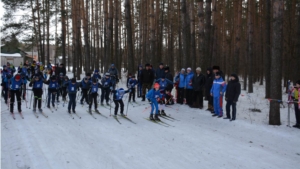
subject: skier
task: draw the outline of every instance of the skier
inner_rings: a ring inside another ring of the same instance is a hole
[[[62,96],[63,91],[62,87],[63,87],[64,80],[64,76],[63,73],[60,73],[58,79],[57,80],[59,87],[58,91],[56,95],[57,99],[56,97],[57,102],[61,102],[59,100],[59,96]]]
[[[101,91],[101,105],[104,106],[103,102],[105,98],[106,101],[106,104],[109,105],[109,100],[110,88],[112,85],[111,78],[110,80],[110,75],[109,73],[105,73],[105,78],[102,78],[101,83],[102,84]]]
[[[93,78],[92,81],[92,83],[90,84],[88,93],[89,97],[89,111],[91,114],[91,108],[94,101],[94,103],[95,111],[98,112],[97,107],[97,101],[98,91],[99,87],[101,87],[100,83],[98,83],[96,78]]]
[[[211,68],[207,68],[206,74],[205,85],[205,100],[209,101],[208,102],[208,108],[207,110],[213,113],[214,113],[213,110],[214,110],[213,107],[213,98],[210,94],[210,91],[212,87],[214,79],[213,80],[213,76],[212,72],[213,73]]]
[[[22,95],[22,99],[25,100],[26,92],[26,88],[27,80],[29,80],[27,76],[22,72],[20,75],[21,75],[21,79],[23,80],[23,84],[21,90]]]
[[[66,101],[66,97],[68,92],[67,89],[68,86],[66,85],[68,84],[70,80],[69,79],[67,75],[66,77],[65,75],[64,80],[62,84],[61,91],[62,89],[62,100],[65,101]]]
[[[55,96],[58,91],[59,86],[56,78],[55,75],[52,75],[50,79],[48,81],[44,81],[45,84],[48,84],[48,97],[47,95],[48,99],[47,108],[51,109],[50,108],[50,102],[52,98],[52,106],[55,107]]]
[[[41,108],[43,89],[43,80],[38,74],[36,75],[35,75],[29,84],[30,87],[32,87],[32,91],[34,95],[33,110],[35,113],[36,111],[36,107],[38,103],[38,108],[40,112],[42,112],[42,108]]]
[[[151,102],[151,109],[150,116],[150,120],[155,120],[160,121],[160,119],[158,117],[159,114],[158,109],[158,103],[162,97],[162,95],[161,95],[159,90],[160,86],[158,83],[157,83],[154,84],[154,89],[152,89],[147,93],[146,98],[150,100]],[[155,110],[156,110],[154,118],[153,117],[154,108],[155,106]]]
[[[97,79],[97,83],[100,79],[101,81],[101,76],[100,76],[98,68],[97,70],[96,68],[93,74],[92,79],[94,78]]]
[[[193,101],[194,101],[192,106],[190,106],[194,108],[198,108],[202,109],[203,107],[203,88],[205,84],[205,77],[201,72],[201,68],[199,67],[196,68],[196,73],[193,78],[192,80],[193,92]],[[198,104],[197,102],[198,99]]]
[[[109,88],[113,91],[111,91],[113,94],[113,100],[115,104],[115,107],[114,116],[117,116],[117,114],[119,106],[120,104],[120,110],[121,110],[120,114],[123,116],[124,116],[123,111],[124,113],[124,103],[122,99],[125,93],[131,92],[131,89],[127,90],[126,91],[122,88],[115,90],[114,91],[112,87]]]
[[[108,71],[109,75],[110,73],[110,78],[113,85],[113,89],[115,89],[116,85],[119,81],[119,74],[117,69],[114,64],[111,64],[111,66]]]
[[[82,99],[81,97],[80,104],[84,105],[83,104],[83,100],[85,99],[86,103],[89,104],[89,100],[87,99],[89,99],[87,94],[88,92],[89,87],[91,84],[90,75],[91,75],[90,73],[86,73],[86,77],[84,78],[83,79],[80,84],[82,95]]]
[[[170,72],[170,70],[169,66],[166,66],[165,69],[165,78],[168,79],[168,80],[173,82],[173,76]],[[170,84],[166,87],[166,91],[170,92],[171,94],[173,87],[173,83],[171,86]]]
[[[177,103],[182,104],[183,104],[185,92],[184,93],[186,85],[185,84],[185,79],[186,77],[185,70],[186,69],[182,68],[180,73],[175,77],[175,81],[177,82],[178,86],[178,94]]]
[[[23,84],[23,79],[22,81],[21,76],[20,74],[16,74],[13,78],[10,79],[9,84],[10,100],[10,111],[13,115],[13,110],[15,98],[16,95],[17,102],[18,112],[20,113],[22,112],[21,107],[21,87]]]
[[[293,127],[298,128],[300,129],[300,101],[299,103],[300,99],[300,80],[298,80],[295,85],[294,90],[293,88],[292,93],[291,95],[294,102],[295,114],[296,119],[296,123],[297,124],[293,125]]]
[[[129,101],[130,103],[132,97],[133,102],[135,102],[135,86],[136,86],[138,82],[135,77],[134,74],[129,81],[128,84],[128,88],[130,89],[129,98],[128,102]]]
[[[164,108],[166,103],[165,99],[166,95],[166,88],[168,85],[172,85],[173,83],[174,82],[167,80],[169,79],[165,79],[165,77],[163,77],[161,78],[156,80],[156,83],[158,83],[160,87],[159,86],[160,93],[162,96],[162,97],[159,102],[160,104],[159,108],[161,109],[157,112],[159,112],[159,116],[160,115],[166,116],[166,114],[164,110]],[[169,102],[169,100],[166,101]]]
[[[12,76],[8,71],[7,66],[5,65],[3,65],[2,76],[1,75],[2,81],[1,79],[2,83],[1,84],[3,92],[4,92],[4,96],[5,104],[7,104],[8,95],[9,81]]]
[[[225,100],[227,101],[226,106],[226,117],[223,119],[230,119],[230,121],[232,121],[236,119],[236,104],[238,100],[239,96],[241,92],[241,84],[239,83],[239,79],[237,75],[235,74],[231,74],[229,83],[228,84],[226,89]],[[232,118],[230,115],[230,106],[232,106]]]
[[[214,106],[214,115],[212,116],[218,116],[219,118],[223,116],[223,111],[222,107],[223,99],[223,95],[226,90],[226,83],[221,76],[222,75],[218,72],[216,72],[215,75],[215,80],[213,81],[213,85],[210,92],[214,102],[213,104]]]
[[[66,82],[65,85],[66,86],[69,99],[68,108],[68,113],[71,113],[71,109],[72,107],[72,112],[75,113],[77,112],[75,111],[76,105],[76,99],[77,89],[79,92],[79,87],[80,83],[77,83],[75,78],[72,78],[71,81]]]

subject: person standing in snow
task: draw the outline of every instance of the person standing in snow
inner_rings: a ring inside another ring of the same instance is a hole
[[[97,107],[97,102],[98,90],[100,86],[101,88],[100,82],[99,84],[96,78],[93,78],[92,81],[92,83],[90,84],[88,93],[89,97],[89,111],[91,114],[91,108],[94,101],[94,103],[95,111],[98,112]]]
[[[143,69],[142,65],[139,65],[138,69],[138,73],[137,77],[138,81],[137,93],[137,97],[139,98],[142,97],[142,87],[141,74]]]
[[[68,113],[71,113],[71,109],[72,107],[72,112],[75,113],[77,112],[75,110],[76,106],[76,99],[77,91],[79,91],[79,84],[81,83],[77,83],[75,78],[72,78],[71,81],[66,82],[65,85],[66,86],[69,99],[68,108]]]
[[[178,92],[177,103],[182,104],[183,104],[184,100],[185,90],[186,85],[185,84],[185,79],[186,77],[185,70],[186,69],[182,68],[180,73],[175,77],[175,80],[178,85]]]
[[[298,128],[300,129],[300,102],[299,104],[300,98],[300,80],[298,80],[295,85],[295,86],[292,91],[292,94],[291,95],[294,102],[295,115],[296,119],[296,123],[297,124],[293,125],[293,127]]]
[[[32,91],[34,96],[33,107],[33,111],[36,112],[36,108],[38,104],[38,109],[41,113],[42,111],[42,107],[41,109],[42,103],[43,86],[43,78],[41,78],[38,74],[36,75],[35,75],[29,84],[30,87],[32,87]]]
[[[146,89],[151,90],[152,85],[154,80],[154,74],[152,70],[150,68],[150,64],[147,63],[145,66],[145,69],[142,70],[141,77],[141,81],[143,85],[142,86],[142,101],[145,101]]]
[[[115,90],[114,91],[112,87],[110,88],[112,93],[113,93],[113,100],[115,104],[115,107],[114,116],[117,116],[117,114],[119,106],[120,104],[120,113],[123,117],[124,115],[124,103],[122,99],[124,95],[125,94],[132,91],[130,90],[132,89],[126,90],[126,91],[122,88]]]
[[[236,119],[236,104],[238,100],[239,96],[241,92],[241,85],[238,78],[237,74],[231,74],[230,78],[230,82],[229,80],[226,90],[225,99],[227,101],[226,106],[226,117],[223,119],[230,119],[230,121],[232,121]],[[232,105],[232,117],[230,114],[230,108]]]
[[[129,101],[130,103],[132,97],[134,103],[135,101],[135,87],[137,84],[138,83],[134,75],[133,75],[129,81],[128,84],[128,88],[130,89],[129,98],[128,102]]]
[[[116,86],[116,85],[119,81],[119,74],[117,69],[114,64],[111,64],[111,66],[108,71],[109,74],[110,72],[110,78],[113,85],[114,90]]]
[[[191,107],[195,108],[199,108],[202,109],[203,107],[203,88],[205,84],[205,77],[201,72],[201,68],[199,67],[196,68],[196,73],[193,78],[192,80],[193,92],[193,105]]]
[[[154,86],[154,88],[149,91],[146,96],[146,98],[150,100],[151,102],[151,110],[149,119],[152,120],[160,121],[160,119],[158,117],[159,114],[158,103],[162,97],[162,96],[159,90],[160,86],[158,83],[155,83]],[[154,107],[156,111],[154,117],[153,119],[153,117]]]
[[[156,80],[156,83],[158,83],[160,87],[159,89],[162,96],[162,97],[159,102],[160,104],[159,109],[160,107],[159,114],[159,115],[166,116],[166,114],[164,110],[164,109],[166,102],[169,102],[170,100],[165,101],[166,95],[166,88],[168,85],[172,85],[173,83],[174,82],[167,80],[169,79],[165,79],[165,77],[163,77],[161,78]]]
[[[160,62],[159,67],[156,71],[155,73],[156,73],[155,79],[157,80],[158,79],[166,77],[165,76],[165,72],[164,65],[165,64],[161,63]]]
[[[97,69],[95,69],[93,75],[92,76],[92,80],[94,77],[97,81],[98,83],[100,79],[101,81],[101,75],[99,74],[99,70]]]
[[[105,73],[105,77],[103,79],[102,77],[101,84],[102,84],[101,91],[101,105],[104,106],[103,101],[104,101],[104,97],[105,98],[107,106],[108,104],[109,106],[109,98],[110,88],[112,85],[112,83],[110,77],[110,73]]]
[[[10,112],[13,113],[13,109],[15,100],[15,97],[16,95],[17,103],[18,112],[22,112],[21,107],[21,87],[23,84],[23,79],[22,81],[21,76],[20,74],[16,74],[13,78],[10,79],[9,84],[10,100]]]
[[[190,67],[188,68],[187,69],[187,73],[185,78],[185,82],[186,96],[186,104],[190,106],[192,106],[193,102],[193,89],[192,82],[194,74],[191,69]]]
[[[223,100],[223,96],[226,90],[226,83],[221,76],[222,75],[218,72],[216,72],[215,75],[215,80],[213,81],[213,85],[210,92],[212,97],[213,97],[214,105],[214,115],[212,116],[218,116],[219,118],[223,116],[223,111],[222,106]]]
[[[205,100],[209,101],[208,102],[208,109],[206,110],[213,112],[211,113],[215,113],[212,111],[214,111],[213,104],[213,98],[210,94],[210,91],[212,87],[214,79],[213,78],[214,76],[211,68],[207,68],[206,72],[205,87]]]
[[[48,99],[47,108],[51,109],[50,108],[50,103],[52,99],[52,106],[55,107],[55,98],[56,94],[58,91],[59,85],[58,83],[55,75],[53,75],[53,77],[52,75],[48,81],[44,81],[45,84],[48,84],[48,97],[47,95]],[[41,75],[40,79],[42,77]]]

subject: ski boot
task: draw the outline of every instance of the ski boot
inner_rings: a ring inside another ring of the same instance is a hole
[[[40,107],[39,110],[38,108],[39,112],[43,112],[43,111]]]
[[[83,105],[83,101],[80,101],[80,104]]]
[[[33,108],[33,112],[36,112],[36,108]]]
[[[75,115],[76,111],[74,110],[72,110]]]
[[[161,116],[166,116],[166,114],[164,110],[161,111]]]
[[[101,102],[101,106],[104,106],[103,102]]]
[[[162,111],[158,110],[158,116],[161,116],[161,112]]]
[[[108,101],[107,103],[106,101],[107,106],[110,106]]]
[[[162,121],[158,118],[158,114],[155,114],[154,119],[156,121]]]
[[[53,103],[52,102],[52,107],[56,108],[55,107],[55,104]]]
[[[150,115],[149,119],[153,121],[154,121],[153,114],[150,114]]]
[[[48,106],[46,107],[50,109],[50,105],[46,105]]]
[[[92,111],[90,107],[88,111],[91,115],[92,113]]]
[[[71,114],[71,110],[68,110],[68,113]]]

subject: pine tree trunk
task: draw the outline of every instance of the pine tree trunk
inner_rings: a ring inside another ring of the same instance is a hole
[[[265,22],[265,26],[264,30],[265,30],[264,34],[265,38],[264,58],[264,62],[265,78],[266,83],[265,85],[265,89],[266,93],[265,96],[266,98],[270,98],[270,94],[271,92],[270,88],[271,84],[270,82],[271,76],[271,69],[270,65],[271,61],[271,0],[265,0],[264,11],[265,9],[265,18],[266,18]]]
[[[133,45],[132,36],[131,19],[131,15],[130,2],[129,0],[125,0],[124,6],[125,8],[125,21],[127,33],[127,46],[128,68],[128,72],[134,72],[134,58]]]
[[[114,27],[114,47],[115,51],[114,53],[115,57],[114,58],[116,62],[116,67],[119,69],[117,70],[121,70],[120,60],[119,57],[120,57],[119,54],[119,40],[118,42],[119,36],[118,38],[119,31],[118,33],[119,29],[119,13],[118,15],[119,7],[119,3],[118,1],[120,0],[115,0],[114,5],[115,3],[115,9],[114,16],[115,14]]]
[[[63,64],[67,65],[66,64],[66,22],[65,20],[67,13],[65,9],[65,0],[61,0],[61,18],[62,34],[61,38],[62,42],[62,60]]]
[[[189,17],[187,11],[187,5],[186,0],[181,0],[181,17],[182,35],[182,55],[183,53],[182,63],[183,67],[189,67],[188,63],[190,56],[190,49],[189,51],[190,43],[190,30]]]
[[[283,40],[283,16],[284,0],[273,0],[273,9],[272,40],[272,48],[271,69],[271,81],[270,81],[272,85],[270,86],[271,92],[270,96],[272,99],[276,99],[281,100],[282,94],[281,84],[282,78],[282,62]],[[270,105],[269,120],[269,124],[272,125],[279,125],[281,124],[280,119],[280,103],[277,101],[271,101]]]
[[[195,30],[195,22],[194,5],[194,0],[191,0],[190,3],[189,11],[190,11],[190,40],[191,38],[190,44],[191,48],[190,46],[190,59],[188,61],[188,65],[192,67],[192,69],[196,69],[197,58],[196,55],[196,47]]]
[[[150,2],[150,13],[149,17],[150,23],[150,53],[149,53],[151,57],[149,58],[151,58],[150,62],[152,62],[156,56],[155,55],[155,43],[156,39],[155,34],[155,26],[154,11],[154,0],[149,0]]]
[[[235,37],[235,46],[234,50],[233,67],[233,72],[237,73],[238,75],[239,71],[239,60],[240,54],[241,38],[242,24],[242,6],[243,0],[238,0],[237,2],[236,0],[237,6],[237,20],[235,24],[236,24]]]
[[[248,34],[248,58],[247,62],[248,74],[248,93],[253,93],[253,69],[252,71],[253,65],[253,46],[253,18],[255,11],[253,9],[253,5],[254,5],[253,1],[248,1],[248,16],[247,20]]]
[[[203,67],[207,65],[204,65],[204,52],[205,48],[204,47],[205,43],[204,26],[204,17],[203,4],[203,0],[197,0],[198,11],[197,13],[199,20],[199,35],[198,37],[199,41],[198,45],[199,57],[200,57],[199,59],[199,63],[200,63],[202,68],[205,68]]]
[[[211,6],[211,0],[206,0],[205,9],[205,35],[204,52],[204,60],[203,58],[204,65],[211,65],[210,53],[211,49],[210,47],[211,41],[211,13],[212,15]]]
[[[300,65],[299,67],[300,63],[300,37],[299,39],[300,35],[300,0],[298,0],[297,5],[297,10],[298,16],[297,14],[295,18],[297,25],[296,36],[294,36],[299,38],[296,39],[295,46],[295,55],[293,56],[296,56],[296,66],[294,67],[297,69],[292,71],[294,72],[293,81],[295,82],[300,79],[299,75],[300,69]]]

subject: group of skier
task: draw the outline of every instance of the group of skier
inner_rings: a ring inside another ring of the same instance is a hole
[[[33,93],[33,112],[38,107],[38,111],[42,112],[42,106],[43,84],[48,84],[47,99],[47,108],[55,107],[55,98],[59,103],[59,96],[62,96],[62,101],[66,102],[68,97],[68,113],[75,113],[77,93],[81,88],[81,95],[80,104],[88,104],[88,112],[92,113],[92,107],[94,103],[94,111],[99,113],[98,108],[98,94],[101,89],[100,105],[104,107],[104,100],[109,107],[111,99],[115,104],[114,116],[116,116],[120,106],[120,114],[124,116],[124,105],[123,98],[124,94],[129,93],[128,102],[136,102],[135,94],[144,101],[148,100],[151,106],[150,116],[149,120],[160,121],[159,116],[167,116],[165,110],[165,105],[170,105],[175,103],[182,104],[186,104],[192,108],[198,108],[203,109],[203,96],[208,102],[208,108],[207,110],[211,112],[213,117],[223,117],[223,100],[225,96],[226,103],[226,116],[224,119],[236,120],[236,105],[241,91],[241,87],[237,74],[231,74],[228,83],[225,82],[223,73],[218,65],[211,68],[206,69],[206,74],[204,75],[200,67],[196,67],[195,72],[190,68],[182,68],[180,72],[174,78],[170,72],[170,68],[162,63],[160,63],[158,69],[154,70],[151,64],[147,64],[138,66],[137,77],[133,74],[128,73],[128,78],[126,83],[128,90],[116,87],[120,77],[117,69],[113,63],[102,78],[98,69],[92,73],[86,73],[84,78],[78,83],[75,78],[70,79],[66,74],[66,70],[62,64],[54,70],[50,63],[47,66],[47,71],[46,76],[42,71],[38,62],[31,64],[26,63],[20,66],[17,71],[10,63],[3,66],[1,87],[2,86],[3,95],[6,105],[9,100],[9,109],[12,114],[16,96],[18,110],[21,114],[21,96],[25,101],[26,91],[26,85],[28,81]],[[295,103],[296,125],[293,126],[300,128],[300,109],[297,103],[299,99],[300,81],[298,81],[292,91],[291,96]],[[175,86],[176,92],[175,98],[171,93]],[[229,111],[232,106],[232,115]],[[114,96],[110,99],[110,94]]]

